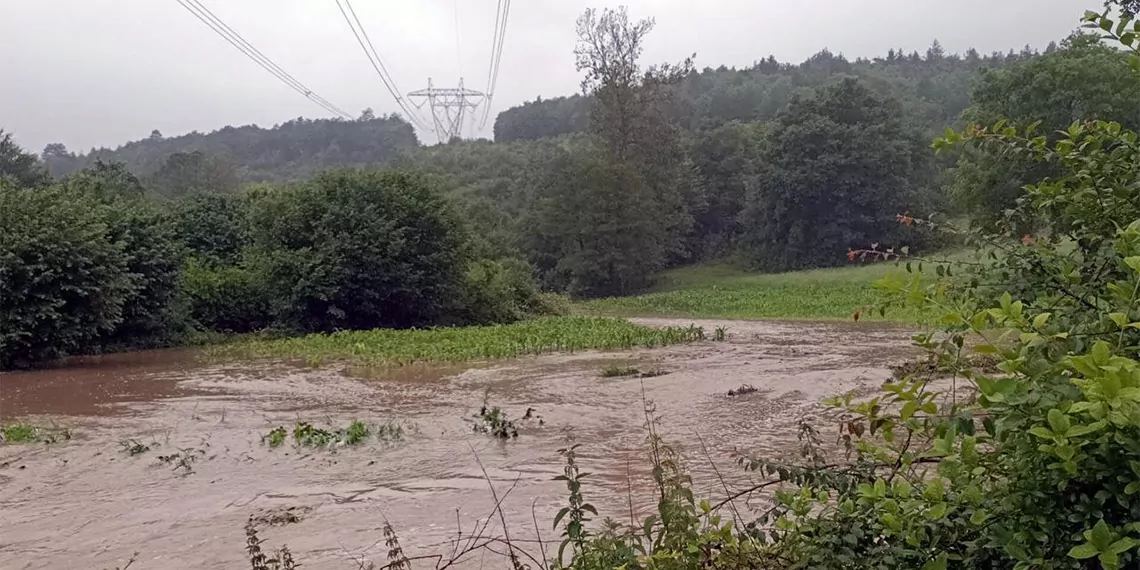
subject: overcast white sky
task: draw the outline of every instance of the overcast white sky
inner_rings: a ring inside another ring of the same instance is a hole
[[[155,128],[168,135],[254,123],[267,126],[299,116],[322,117],[326,112],[272,77],[215,34],[173,0],[0,0],[0,125],[28,150],[39,152],[47,142],[62,142],[75,152],[145,137]],[[1074,30],[1083,11],[1100,7],[1100,0],[625,0],[633,17],[654,17],[658,25],[648,38],[643,62],[676,61],[695,51],[698,66],[744,66],[771,53],[782,61],[799,62],[825,47],[850,57],[883,55],[890,47],[923,51],[935,37],[952,53],[973,46],[985,53],[1028,45],[1040,48]],[[370,67],[333,0],[202,0],[203,4],[293,76],[336,105],[354,114],[369,106],[379,114],[396,110],[396,105]],[[438,87],[456,83],[462,74],[468,87],[484,90],[497,0],[355,0],[353,5],[401,90],[405,92],[425,87],[429,75]],[[573,66],[574,20],[586,6],[615,6],[620,3],[577,0],[521,0],[513,2],[492,116],[482,134],[489,136],[495,112],[538,96],[549,97],[577,92],[579,77]],[[459,18],[459,54],[455,34],[455,16]],[[421,141],[435,142],[431,134],[420,132]]]

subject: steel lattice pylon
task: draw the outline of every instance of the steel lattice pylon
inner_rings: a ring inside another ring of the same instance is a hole
[[[473,110],[483,103],[486,97],[485,93],[465,88],[461,79],[457,88],[435,88],[430,77],[428,83],[428,88],[407,93],[407,97],[412,100],[417,108],[422,108],[426,103],[429,107],[435,124],[435,131],[440,142],[446,142],[461,136],[464,123],[468,109]]]

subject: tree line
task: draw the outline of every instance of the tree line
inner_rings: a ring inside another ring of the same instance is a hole
[[[930,134],[951,125],[1005,119],[1024,124],[1035,122],[1050,141],[1075,120],[1104,119],[1135,129],[1140,119],[1140,78],[1126,73],[1127,57],[1091,35],[1077,33],[1039,54],[1027,49],[1011,54],[946,54],[936,42],[924,55],[891,52],[881,59],[852,61],[825,51],[797,66],[764,59],[748,70],[694,70],[693,60],[647,66],[640,61],[641,45],[654,26],[621,10],[587,11],[577,22],[576,66],[584,78],[581,96],[532,103],[504,112],[496,123],[497,141],[461,141],[421,148],[410,126],[397,116],[376,118],[366,111],[358,121],[296,120],[269,130],[250,126],[168,138],[155,131],[148,139],[80,156],[52,144],[37,158],[0,132],[0,166],[8,231],[3,246],[4,359],[7,366],[116,347],[172,343],[194,331],[327,331],[349,328],[500,322],[558,309],[538,290],[588,297],[632,294],[647,288],[660,269],[726,257],[760,270],[775,271],[842,264],[847,252],[871,244],[918,249],[941,245],[897,221],[899,214],[939,212],[969,216],[975,223],[1033,229],[1035,220],[1011,218],[1026,185],[1052,169],[981,148],[938,158],[929,149]]]
[[[561,311],[558,298],[538,294],[525,261],[481,258],[472,244],[472,232],[436,185],[419,173],[396,169],[330,171],[296,184],[252,186],[239,193],[204,191],[168,200],[121,165],[101,162],[54,182],[28,154],[20,154],[7,135],[0,135],[6,154],[0,192],[4,236],[0,244],[0,368],[28,367],[71,355],[188,343],[213,333],[277,331],[282,334],[376,328],[500,323]]]

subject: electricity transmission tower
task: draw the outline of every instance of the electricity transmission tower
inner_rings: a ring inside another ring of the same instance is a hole
[[[426,103],[429,107],[435,124],[435,131],[440,142],[445,142],[460,137],[468,111],[476,109],[485,99],[486,95],[481,92],[465,88],[461,78],[457,88],[436,88],[429,77],[427,89],[409,92],[407,96],[411,99],[417,108],[422,108]]]

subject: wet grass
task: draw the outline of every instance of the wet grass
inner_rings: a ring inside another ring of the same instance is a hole
[[[547,317],[506,325],[408,330],[379,329],[368,331],[344,331],[328,334],[315,334],[291,339],[269,340],[245,340],[214,348],[209,352],[220,356],[304,358],[309,362],[344,359],[371,366],[396,366],[419,362],[457,362],[501,358],[540,353],[594,349],[611,350],[638,347],[655,347],[704,339],[704,331],[697,327],[650,328],[633,324],[621,319],[584,316]]]
[[[893,263],[879,263],[774,274],[763,274],[742,270],[727,264],[709,264],[675,269],[664,273],[653,291],[645,295],[594,300],[575,304],[575,313],[587,315],[687,317],[700,318],[754,319],[765,318],[827,320],[851,320],[856,312],[862,310],[861,319],[910,323],[923,322],[923,316],[916,310],[893,309],[881,317],[876,309],[885,299],[884,294],[872,288],[872,284],[892,270],[898,270]]]
[[[46,444],[52,444],[70,440],[72,435],[69,429],[52,427],[41,427],[26,423],[15,423],[0,427],[0,443],[19,444],[41,443]]]

